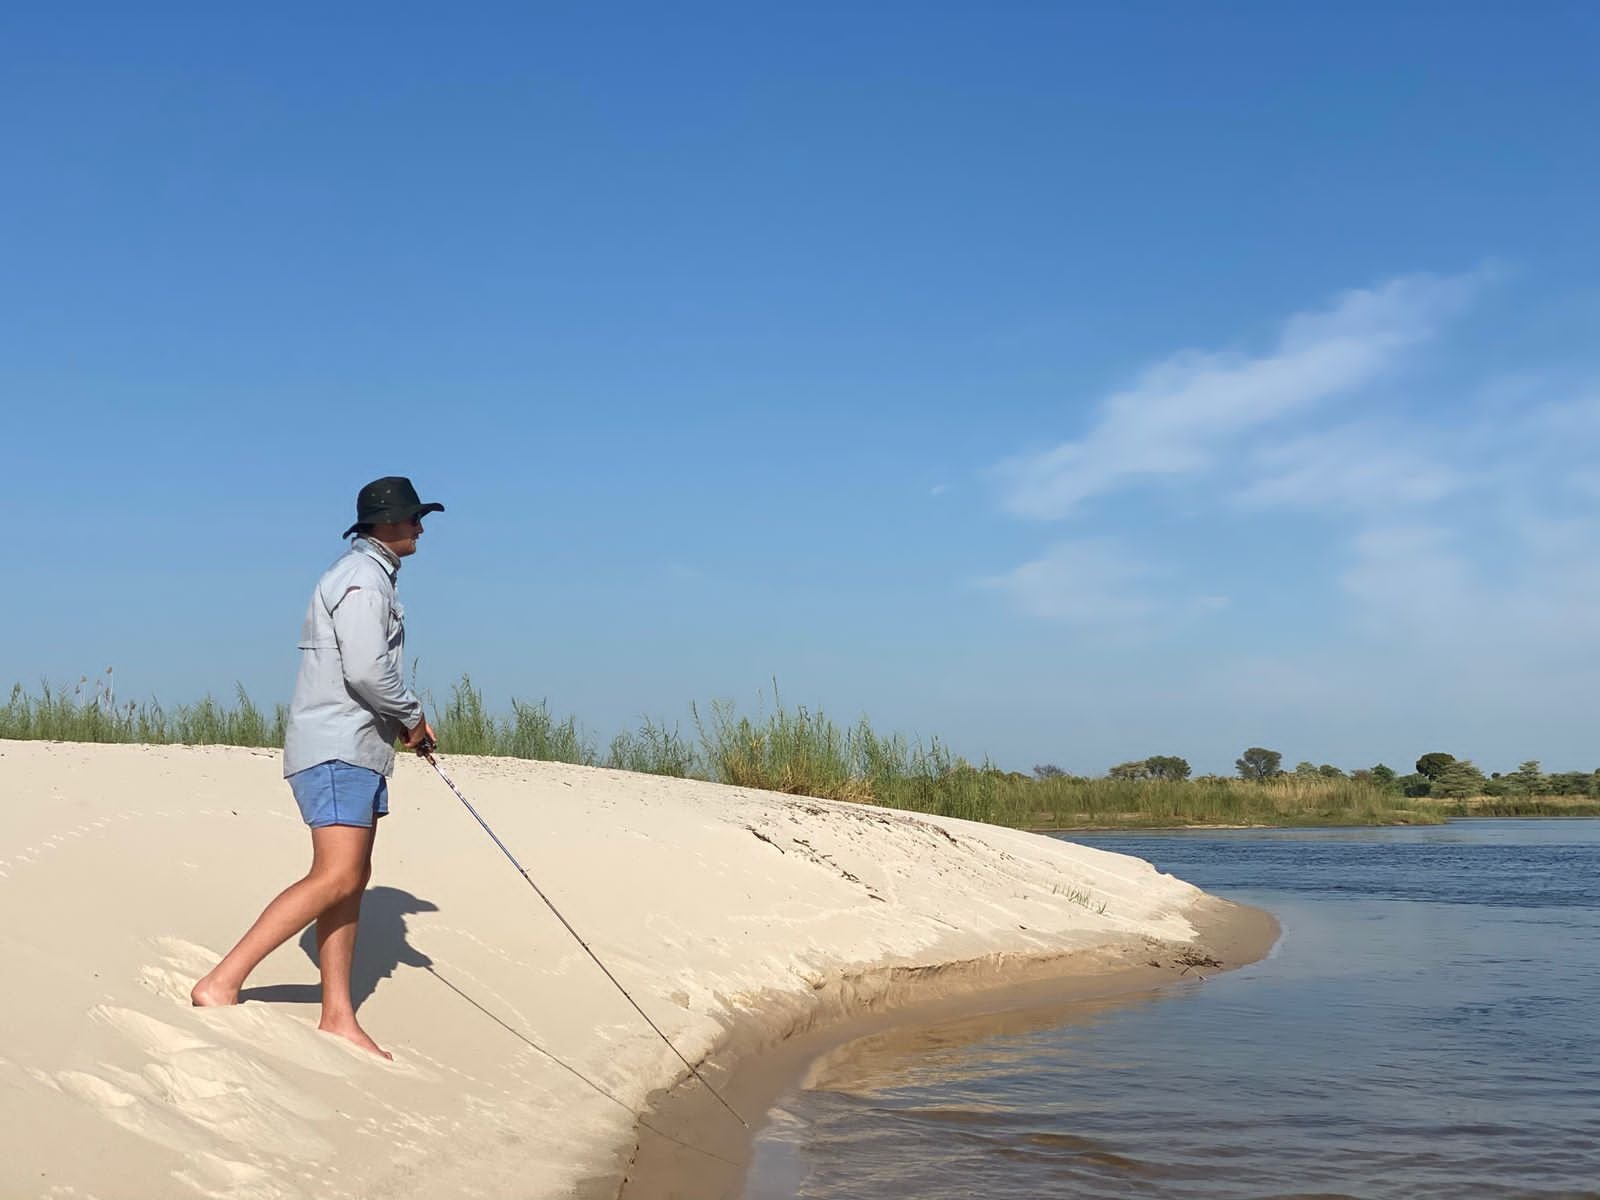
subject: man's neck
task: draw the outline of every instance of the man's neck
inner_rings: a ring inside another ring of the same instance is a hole
[[[378,551],[383,560],[396,572],[400,569],[401,559],[388,545],[377,539],[363,534],[363,540]]]

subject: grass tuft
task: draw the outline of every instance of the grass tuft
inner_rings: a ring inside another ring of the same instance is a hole
[[[513,699],[510,719],[497,719],[486,709],[481,691],[474,688],[468,675],[452,687],[451,699],[434,724],[441,748],[457,754],[490,755],[594,765],[597,760],[593,749],[580,732],[575,716],[557,722],[543,699],[536,704]]]
[[[683,777],[699,774],[699,756],[694,746],[684,741],[676,726],[669,728],[646,717],[636,732],[622,731],[612,740],[604,765],[612,768],[649,774]]]

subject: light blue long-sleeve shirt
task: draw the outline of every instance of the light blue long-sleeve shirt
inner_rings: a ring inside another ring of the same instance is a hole
[[[396,578],[401,561],[384,545],[359,536],[320,578],[311,597],[300,638],[301,664],[285,732],[284,776],[335,758],[388,775],[393,774],[394,742],[416,726],[423,714],[419,699],[403,684],[404,610],[397,597]]]

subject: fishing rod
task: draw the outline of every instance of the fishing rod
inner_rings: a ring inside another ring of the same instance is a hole
[[[690,1072],[727,1111],[748,1130],[749,1124],[678,1049],[605,965],[587,943],[544,892],[443,769],[435,757],[436,741],[427,737],[414,748],[427,761],[533,889],[538,896],[634,1009]]]

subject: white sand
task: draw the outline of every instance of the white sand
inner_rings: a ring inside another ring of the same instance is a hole
[[[309,843],[273,751],[0,742],[0,1198],[213,1196],[258,1200],[612,1195],[634,1145],[634,1118],[648,1096],[685,1073],[424,763],[402,761],[381,828],[355,972],[372,989],[359,1018],[397,1060],[389,1064],[316,1030],[316,968],[295,940],[252,975],[241,1007],[197,1011],[187,990],[309,860]],[[443,759],[446,768],[548,894],[687,1057],[698,1062],[733,1024],[757,1015],[776,1036],[882,993],[883,968],[967,963],[1000,979],[1016,964],[1071,953],[1075,970],[1110,969],[1144,938],[1187,943],[1195,934],[1184,914],[1202,894],[1139,860],[989,826],[683,781],[512,759]]]

